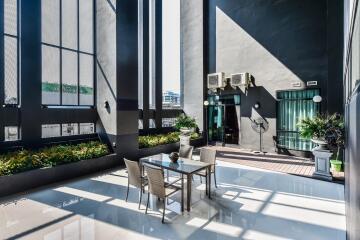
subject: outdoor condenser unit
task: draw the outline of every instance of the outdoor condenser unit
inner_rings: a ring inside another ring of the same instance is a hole
[[[246,73],[239,73],[231,74],[231,77],[230,82],[231,86],[235,88],[236,87],[243,87],[248,88],[248,85],[249,87],[251,81],[251,77],[250,73],[244,72]]]
[[[207,82],[208,88],[214,90],[218,88],[224,88],[226,86],[226,82],[225,73],[223,72],[220,72],[216,73],[208,74]]]

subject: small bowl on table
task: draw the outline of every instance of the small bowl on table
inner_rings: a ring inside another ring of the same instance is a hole
[[[177,162],[179,158],[179,153],[177,152],[173,152],[169,154],[169,159],[170,157],[171,162],[176,163],[177,163]]]

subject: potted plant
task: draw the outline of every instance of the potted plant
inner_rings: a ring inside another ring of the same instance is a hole
[[[330,116],[329,121],[328,121],[325,134],[325,138],[330,148],[334,149],[335,152],[336,150],[335,159],[330,159],[331,169],[336,172],[340,172],[342,167],[342,162],[343,161],[339,160],[340,151],[344,146],[345,136],[344,138],[345,134],[344,122],[343,117],[338,114],[333,114],[335,115]]]
[[[307,117],[307,118],[301,120],[298,124],[300,136],[307,139],[311,139],[312,142],[320,146],[317,148],[320,150],[327,150],[327,142],[325,138],[326,131],[329,118],[329,117],[321,115],[311,118]]]
[[[180,144],[184,145],[188,145],[190,144],[190,140],[191,134],[197,127],[196,120],[193,118],[184,114],[182,114],[178,116],[175,122],[175,128],[179,131],[181,132],[180,137]]]

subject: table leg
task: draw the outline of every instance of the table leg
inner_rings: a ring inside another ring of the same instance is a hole
[[[206,195],[208,195],[208,170],[206,169],[205,183],[206,191]]]
[[[191,206],[191,174],[188,174],[187,177],[187,210],[189,213]]]
[[[181,174],[181,211],[184,212],[184,176],[185,175]]]
[[[209,187],[208,192],[208,198],[211,199],[211,165],[208,169],[208,175],[207,173],[208,181],[208,186],[209,184],[208,189]]]

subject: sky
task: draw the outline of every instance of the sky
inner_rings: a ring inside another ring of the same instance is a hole
[[[162,15],[163,19],[163,91],[172,91],[180,93],[180,31],[180,0],[162,0],[163,7],[163,11]]]

